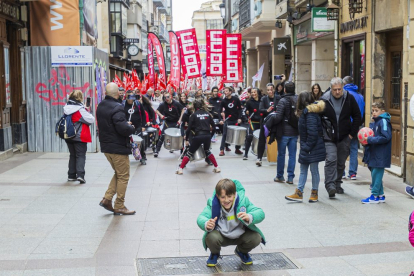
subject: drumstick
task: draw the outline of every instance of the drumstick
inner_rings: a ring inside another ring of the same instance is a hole
[[[250,117],[249,116],[249,121],[251,119],[255,112],[257,112],[257,110],[256,109],[252,110],[254,111]]]
[[[225,119],[224,123],[225,122],[230,118],[231,118],[231,115],[230,115]]]

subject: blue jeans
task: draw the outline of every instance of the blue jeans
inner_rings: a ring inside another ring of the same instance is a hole
[[[358,146],[359,142],[356,136],[351,140],[350,145],[350,151],[349,168],[349,172],[348,176],[355,175],[357,174],[358,164]]]
[[[294,172],[295,170],[296,159],[297,145],[298,136],[282,136],[282,137],[278,142],[278,146],[277,169],[277,178],[283,178],[285,164],[286,148],[288,148],[289,153],[289,157],[287,170],[288,180],[292,181],[295,176]]]
[[[298,188],[302,193],[307,179],[308,170],[309,166],[312,176],[312,190],[318,190],[320,179],[319,171],[318,170],[318,166],[319,162],[314,162],[316,163],[304,164],[300,164],[300,174],[299,179]]]
[[[383,195],[384,194],[383,185],[382,179],[383,179],[384,172],[384,168],[379,168],[373,167],[371,171],[372,181],[372,194],[375,196]]]

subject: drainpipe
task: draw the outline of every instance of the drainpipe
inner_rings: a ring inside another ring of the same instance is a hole
[[[81,47],[83,44],[83,37],[82,39],[84,24],[83,9],[84,5],[83,0],[79,0],[79,8],[80,24],[80,43]]]
[[[291,34],[291,67],[290,78],[289,76],[290,81],[295,82],[295,65],[296,67],[295,60],[295,54],[294,49],[295,51],[294,40],[294,25],[290,23],[286,20],[286,24],[288,23],[290,24]]]

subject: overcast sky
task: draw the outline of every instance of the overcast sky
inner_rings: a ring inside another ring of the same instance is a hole
[[[202,3],[209,1],[207,0],[172,0],[173,20],[173,30],[176,31],[192,28],[191,26],[192,16],[194,11],[200,9]]]

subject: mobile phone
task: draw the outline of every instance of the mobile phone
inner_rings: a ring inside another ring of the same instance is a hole
[[[128,95],[127,99],[130,100],[136,100],[136,96],[134,95]]]
[[[86,107],[90,107],[91,105],[91,97],[87,97],[86,100]]]
[[[274,75],[274,80],[282,80],[282,75]]]

